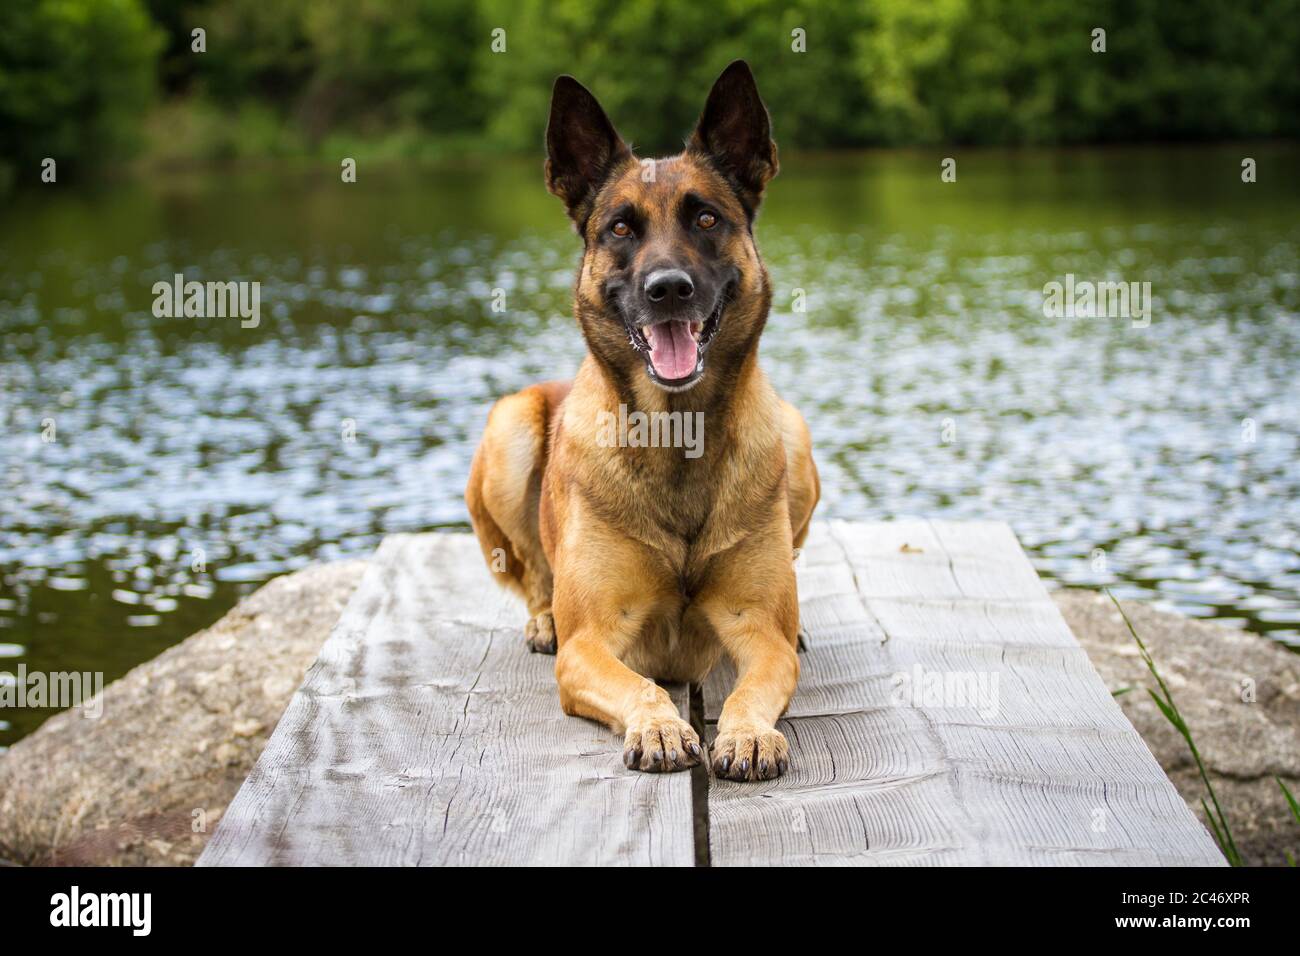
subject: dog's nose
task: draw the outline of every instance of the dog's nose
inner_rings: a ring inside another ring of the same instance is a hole
[[[658,306],[675,306],[684,303],[692,298],[694,293],[693,281],[687,273],[680,269],[661,269],[651,272],[647,277],[645,283],[645,293],[649,301]]]

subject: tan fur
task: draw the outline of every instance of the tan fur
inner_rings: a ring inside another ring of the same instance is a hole
[[[495,404],[471,469],[466,501],[485,556],[502,581],[525,598],[530,616],[528,639],[534,650],[557,649],[556,676],[563,711],[594,719],[624,732],[627,764],[642,770],[680,770],[702,759],[700,739],[655,680],[701,682],[724,652],[734,660],[739,678],[723,708],[713,749],[714,771],[740,780],[775,776],[788,766],[789,747],[775,725],[796,688],[799,618],[792,552],[802,544],[820,492],[808,429],[797,411],[778,397],[757,364],[757,342],[770,302],[768,279],[749,229],[743,229],[720,251],[741,276],[711,354],[720,357],[695,387],[678,395],[666,392],[647,379],[621,328],[612,327],[600,296],[610,254],[588,235],[574,305],[590,350],[569,390],[559,382],[532,386]],[[704,194],[726,215],[743,216],[738,201],[714,170],[689,154],[659,162],[656,183],[645,183],[630,158],[593,201],[589,229],[599,228],[602,210],[633,200],[667,218],[681,193]],[[598,425],[601,412],[616,413],[620,402],[644,411],[704,412],[703,455],[688,460],[679,448],[601,447]],[[673,234],[665,218],[661,236]]]

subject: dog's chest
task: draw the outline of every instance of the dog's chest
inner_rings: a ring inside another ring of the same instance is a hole
[[[720,655],[720,645],[705,616],[693,609],[693,596],[684,591],[675,595],[665,595],[651,614],[644,621],[638,638],[625,652],[623,659],[629,667],[647,676],[662,680],[690,682],[703,680]]]

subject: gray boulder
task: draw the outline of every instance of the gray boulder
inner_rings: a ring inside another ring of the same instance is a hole
[[[272,580],[210,626],[104,688],[102,716],[89,720],[76,709],[57,714],[0,757],[0,857],[24,864],[103,865],[191,865],[267,742],[269,735],[365,570],[364,560],[318,565]]]

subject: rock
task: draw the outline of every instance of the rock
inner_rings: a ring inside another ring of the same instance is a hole
[[[238,721],[233,725],[232,729],[235,734],[240,737],[251,737],[256,735],[265,728],[263,722],[254,718],[250,718]]]
[[[93,721],[73,712],[60,713],[0,757],[0,862],[112,865],[191,865],[263,748],[270,733],[361,577],[366,563],[353,561],[311,567],[268,583],[211,626],[105,688],[103,716]],[[1273,777],[1278,774],[1300,796],[1300,657],[1256,635],[1127,603],[1124,608],[1153,655],[1192,731],[1247,864],[1282,865],[1286,849],[1300,861],[1300,832]],[[1110,600],[1092,591],[1062,590],[1053,593],[1059,607],[1111,691],[1132,687],[1117,700],[1197,816],[1205,793],[1186,745],[1143,690],[1155,685]]]
[[[1190,730],[1245,862],[1249,865],[1286,866],[1285,851],[1300,862],[1300,823],[1295,820],[1274,777],[1280,777],[1300,800],[1300,655],[1255,634],[1163,612],[1139,603],[1123,602],[1124,610],[1154,660]],[[1111,600],[1098,592],[1068,589],[1053,592],[1056,603],[1111,692],[1131,688],[1116,699],[1190,807],[1204,823],[1201,799],[1209,797],[1188,747],[1145,690],[1157,687]]]
[[[348,561],[311,567],[273,580],[241,602],[213,626],[183,641],[104,688],[102,717],[86,719],[77,710],[59,713],[0,757],[0,858],[27,864],[106,865],[187,865],[196,859],[217,821],[260,755],[271,732],[363,573],[365,561]]]

